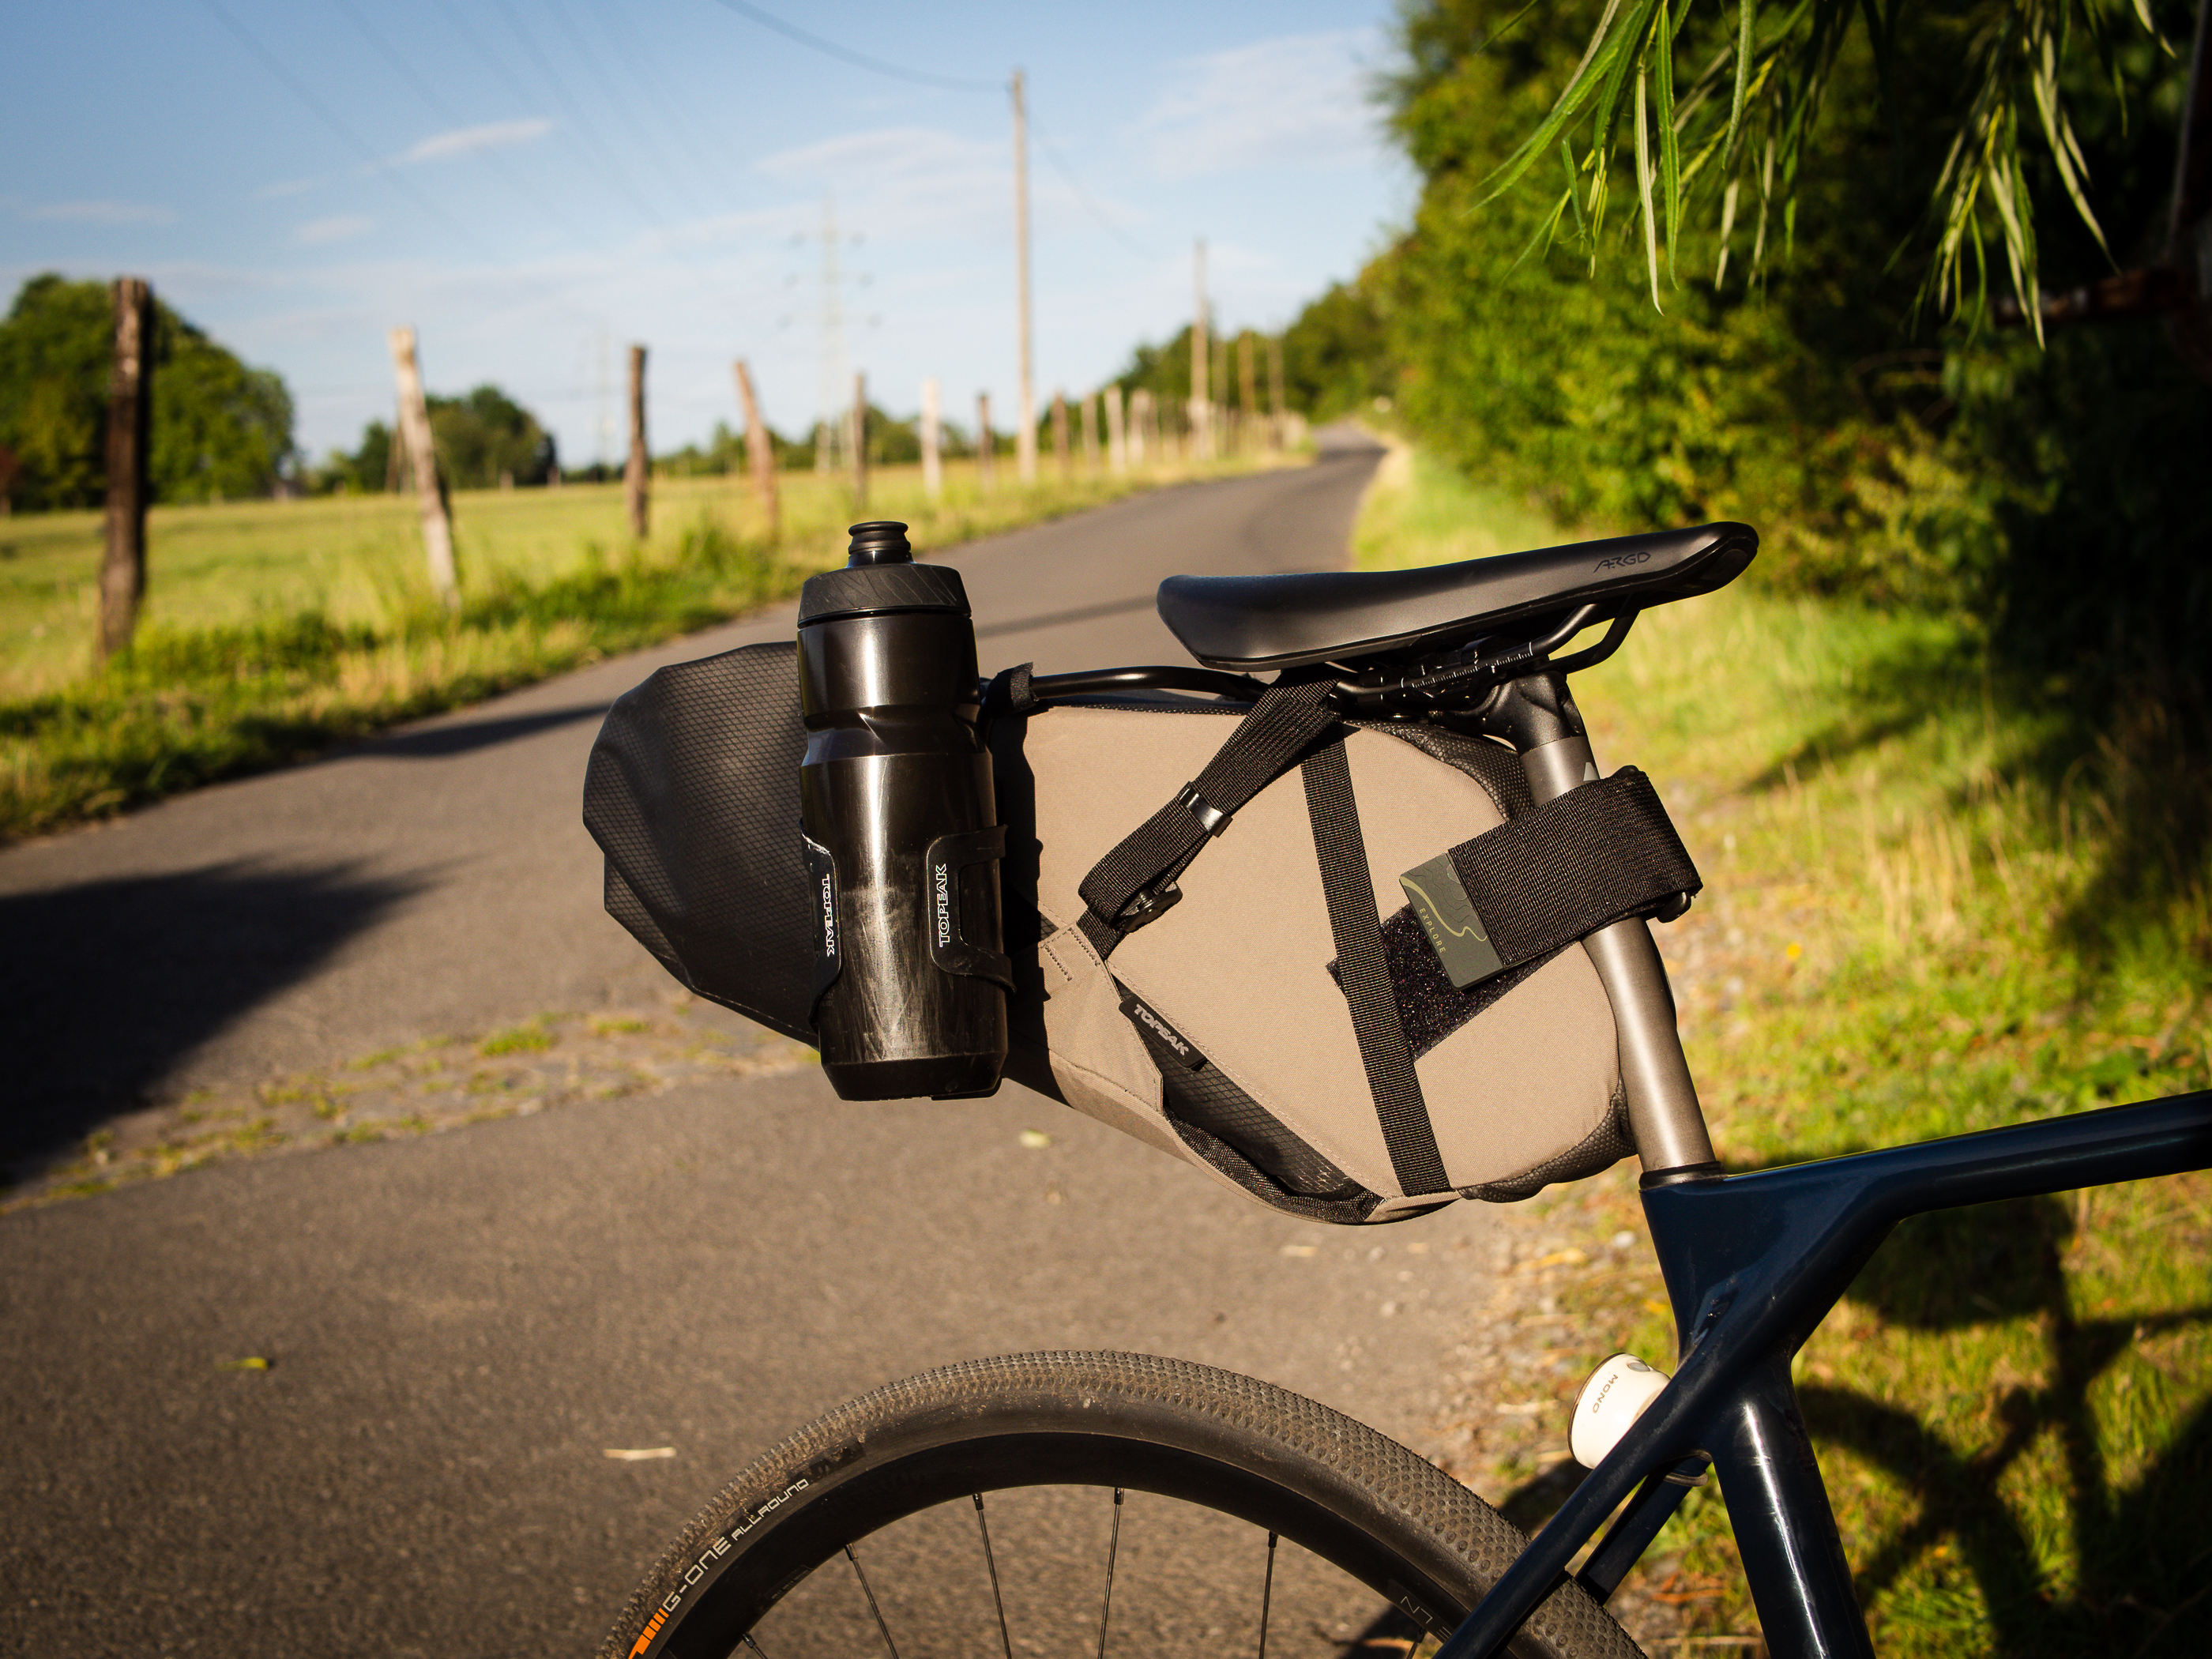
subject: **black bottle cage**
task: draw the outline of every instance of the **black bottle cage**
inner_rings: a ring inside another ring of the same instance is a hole
[[[983,978],[1013,992],[1011,960],[1006,955],[981,949],[962,936],[960,920],[959,871],[969,866],[994,862],[1004,858],[1006,830],[1001,824],[938,837],[928,847],[925,866],[925,918],[931,957],[936,966],[947,973]]]

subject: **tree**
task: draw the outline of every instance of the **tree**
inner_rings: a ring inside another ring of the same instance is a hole
[[[503,481],[533,485],[545,483],[557,460],[555,441],[536,417],[495,386],[484,383],[459,398],[430,396],[426,399],[437,456],[451,488],[495,488]]]
[[[1376,397],[1395,395],[1395,381],[1387,321],[1368,283],[1335,283],[1304,308],[1282,337],[1285,395],[1290,406],[1320,420],[1368,404]]]
[[[1392,125],[1425,181],[1411,232],[1363,278],[1389,317],[1400,409],[1427,442],[1493,483],[1534,492],[1566,520],[1626,530],[1721,516],[1749,519],[1767,536],[1763,572],[1801,586],[1971,611],[2016,662],[2075,676],[2109,640],[2180,662],[2209,623],[2203,495],[2175,487],[2212,448],[2212,401],[2183,374],[2154,323],[2057,333],[2046,352],[2022,335],[1980,337],[1917,304],[1928,264],[1927,203],[1942,177],[1976,59],[1978,1],[1888,9],[1887,59],[1861,29],[1840,42],[1826,67],[1819,138],[1796,149],[1787,209],[1778,181],[1758,282],[1744,279],[1758,224],[1683,216],[1659,313],[1640,256],[1592,280],[1593,257],[1632,247],[1638,222],[1618,213],[1602,234],[1590,227],[1589,173],[1550,158],[1561,189],[1496,191],[1500,169],[1559,106],[1602,15],[1601,0],[1569,0],[1523,15],[1511,0],[1434,0],[1405,16],[1406,69],[1388,89]],[[2071,125],[2105,241],[2123,259],[2154,253],[2165,237],[2181,70],[2140,30],[2113,47],[2130,97],[2077,66],[2067,85]],[[2112,268],[2106,252],[2069,204],[2063,179],[2031,150],[2021,163],[2044,226],[2038,258],[2052,286],[2090,282]],[[1675,45],[1717,46],[1735,14],[1694,13]],[[2160,0],[2152,16],[2171,31],[2185,6]]]
[[[1605,9],[1552,106],[1492,174],[1491,188],[1503,191],[1557,158],[1567,175],[1541,233],[1547,241],[1573,214],[1572,228],[1594,251],[1605,228],[1615,168],[1627,169],[1628,214],[1639,234],[1652,302],[1661,304],[1662,264],[1673,276],[1681,230],[1699,195],[1717,208],[1723,266],[1741,219],[1751,220],[1745,274],[1756,277],[1773,247],[1795,228],[1799,174],[1818,137],[1838,68],[1859,39],[1870,52],[1882,97],[1929,45],[1954,68],[1926,215],[1913,238],[1923,273],[1919,297],[1979,319],[1989,293],[1992,246],[2001,249],[2018,302],[2040,333],[2037,174],[2052,180],[2100,249],[2111,253],[2106,228],[2088,197],[2091,173],[2075,119],[2081,102],[2106,87],[2124,100],[2130,88],[2124,39],[2138,28],[2178,59],[2148,0],[1978,0],[1908,6],[1899,0],[1806,0],[1761,11],[1754,0],[1737,0],[1735,19],[1693,13],[1694,0],[1622,0]],[[2030,132],[2041,139],[2041,155],[2031,161]]]
[[[112,349],[112,304],[106,283],[69,281],[50,272],[25,282],[0,328],[0,447],[14,459],[13,476],[4,485],[12,506],[34,509],[93,507],[104,495],[106,383]],[[293,457],[293,407],[289,392],[274,372],[250,368],[167,305],[157,303],[150,477],[156,500],[174,502],[267,495]]]

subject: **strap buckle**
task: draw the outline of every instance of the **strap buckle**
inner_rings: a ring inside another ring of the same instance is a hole
[[[1176,882],[1170,878],[1139,890],[1123,907],[1118,915],[1108,920],[1110,926],[1124,935],[1134,932],[1157,920],[1180,902],[1183,896]]]
[[[1185,784],[1175,798],[1175,803],[1187,810],[1209,836],[1218,837],[1226,831],[1233,815],[1215,806],[1199,793],[1194,782]]]

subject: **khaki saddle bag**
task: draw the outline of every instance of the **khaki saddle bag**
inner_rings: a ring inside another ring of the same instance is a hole
[[[1000,878],[1016,986],[1007,1074],[1279,1210],[1340,1224],[1397,1220],[1464,1196],[1504,1201],[1597,1171],[1631,1151],[1611,1010],[1578,939],[1621,916],[1678,914],[1698,879],[1648,783],[1632,769],[1535,807],[1516,755],[1501,744],[1419,722],[1343,720],[1322,702],[1327,683],[1287,676],[1249,702],[1153,691],[1039,702],[1025,667],[999,676],[983,705],[1000,821],[1009,831]],[[606,855],[606,907],[693,990],[801,1041],[810,1040],[818,936],[799,831],[798,760],[803,748],[793,647],[755,646],[659,672],[612,708],[591,757],[584,817]]]

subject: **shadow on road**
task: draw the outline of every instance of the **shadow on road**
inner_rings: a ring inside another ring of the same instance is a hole
[[[414,890],[413,884],[355,877],[347,866],[271,872],[228,862],[179,874],[104,881],[0,899],[0,935],[10,946],[0,957],[0,1052],[6,1054],[9,1084],[0,1094],[0,1173],[21,1174],[69,1149],[106,1119],[145,1103],[148,1091],[196,1046],[280,988],[304,976]]]
[[[989,623],[978,623],[975,633],[979,641],[1019,632],[1072,624],[1152,610],[1156,603],[1153,594],[1146,593],[1122,599],[1103,602],[1060,611]]]
[[[604,702],[499,719],[445,725],[383,737],[361,745],[362,752],[416,758],[436,758],[468,753],[526,738],[547,730],[604,716],[611,705]]]

